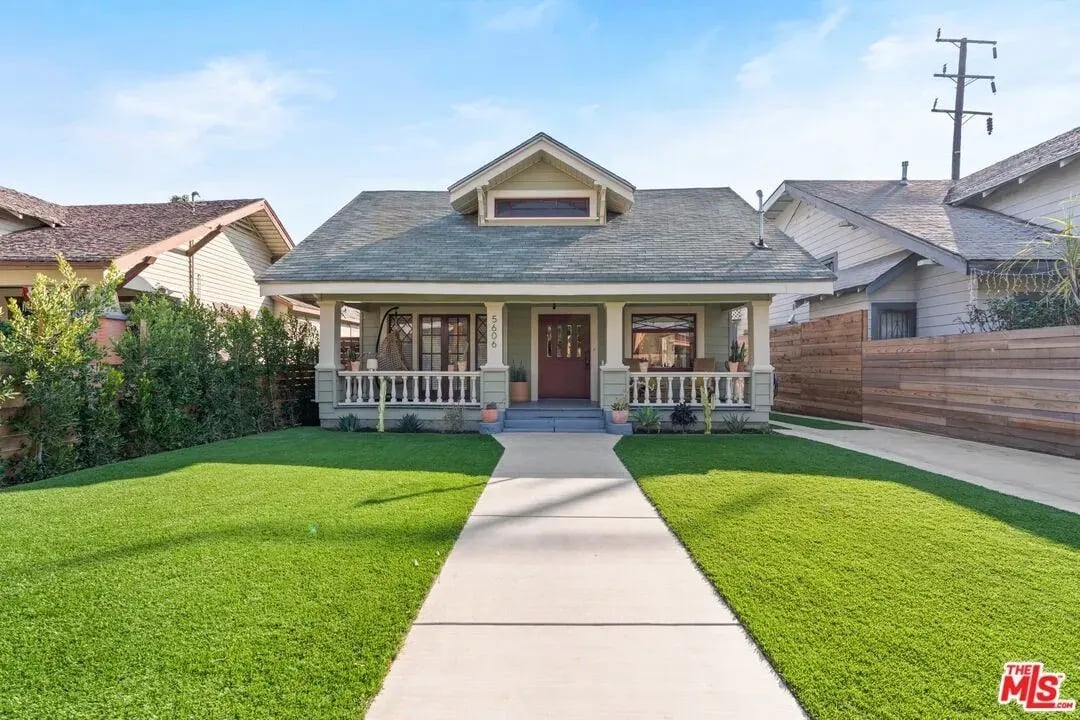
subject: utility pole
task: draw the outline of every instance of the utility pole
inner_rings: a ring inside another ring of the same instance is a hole
[[[992,92],[996,94],[995,75],[967,74],[967,53],[969,44],[980,44],[992,46],[992,58],[997,58],[996,41],[964,38],[942,38],[940,27],[937,32],[936,42],[952,44],[958,48],[959,53],[957,74],[947,73],[947,63],[942,69],[942,73],[935,73],[934,77],[951,79],[956,84],[954,109],[938,109],[936,98],[931,112],[948,114],[953,121],[952,180],[960,179],[960,170],[962,127],[971,116],[979,115],[986,116],[986,132],[991,135],[993,128],[992,113],[987,111],[965,110],[964,105],[965,90],[968,85],[979,80],[989,80]]]

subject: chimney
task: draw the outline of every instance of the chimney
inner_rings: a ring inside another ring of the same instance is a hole
[[[902,185],[908,185],[908,173],[909,161],[906,160],[901,162],[902,169],[900,183]]]

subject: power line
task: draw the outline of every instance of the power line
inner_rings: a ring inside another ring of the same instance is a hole
[[[991,91],[996,94],[997,89],[994,75],[967,74],[967,53],[969,44],[991,45],[992,49],[992,58],[997,59],[996,40],[985,40],[964,38],[942,38],[940,27],[937,32],[936,42],[953,44],[959,50],[958,68],[956,73],[948,73],[947,63],[940,73],[935,73],[934,77],[951,79],[956,85],[954,107],[950,109],[937,108],[939,100],[935,99],[931,112],[948,114],[953,121],[952,180],[960,179],[960,167],[962,128],[968,119],[977,115],[986,117],[986,129],[988,134],[992,134],[993,128],[992,113],[987,111],[967,110],[964,107],[965,88],[969,85],[982,79],[990,82]]]

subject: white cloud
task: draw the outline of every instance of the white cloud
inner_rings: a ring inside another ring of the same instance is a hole
[[[260,147],[276,138],[292,123],[303,101],[330,97],[330,89],[314,75],[276,67],[261,57],[228,57],[211,60],[197,70],[148,80],[113,92],[108,98],[100,116],[81,130],[116,147],[122,147],[139,155],[153,154],[179,160],[197,158],[210,149],[221,146]]]
[[[542,0],[540,2],[529,5],[515,5],[504,10],[493,14],[484,23],[486,28],[490,30],[510,32],[516,32],[533,29],[539,26],[548,19],[556,14],[559,4],[554,0]]]
[[[771,85],[776,75],[783,73],[798,72],[801,60],[821,46],[840,25],[848,14],[848,6],[840,6],[830,12],[819,21],[808,23],[789,23],[779,26],[776,34],[782,38],[770,50],[744,62],[736,76],[736,81],[745,89],[761,89]]]

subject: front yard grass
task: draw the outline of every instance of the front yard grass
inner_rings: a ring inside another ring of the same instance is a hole
[[[817,720],[1024,717],[1018,706],[999,707],[995,697],[1004,662],[1034,659],[1067,676],[1062,697],[1080,699],[1080,516],[888,461],[795,437],[746,435],[722,437],[626,437],[617,445],[617,453],[722,596],[728,601],[808,711]]]
[[[304,428],[236,439],[102,467],[0,492],[0,718],[358,718],[369,703],[501,452],[495,441],[479,436],[347,434]]]

